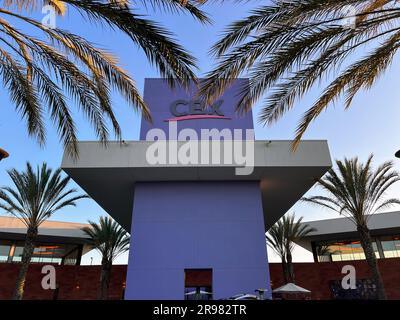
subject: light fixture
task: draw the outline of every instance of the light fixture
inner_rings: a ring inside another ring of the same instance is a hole
[[[8,152],[7,152],[4,150],[0,148],[0,161],[3,159],[8,157],[9,156]]]

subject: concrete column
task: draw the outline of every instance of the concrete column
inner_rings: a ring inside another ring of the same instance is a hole
[[[7,262],[10,263],[11,263],[15,252],[16,246],[16,245],[17,244],[13,243],[10,248],[10,250],[8,256]]]

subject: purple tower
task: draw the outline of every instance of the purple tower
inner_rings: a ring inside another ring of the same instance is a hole
[[[290,149],[290,141],[256,141],[252,133],[253,123],[251,111],[240,117],[235,111],[241,90],[248,80],[238,78],[213,105],[205,106],[197,98],[197,87],[193,84],[187,89],[177,86],[172,90],[163,79],[146,79],[144,97],[151,111],[153,119],[152,123],[142,121],[140,141],[114,142],[105,147],[97,142],[79,142],[80,157],[77,161],[64,154],[62,168],[100,205],[131,234],[131,242],[126,284],[125,299],[224,299],[239,294],[255,294],[255,289],[266,289],[265,298],[271,296],[265,232],[332,166],[326,141],[302,141],[294,154]],[[238,173],[243,164],[247,171]],[[215,141],[224,143],[216,146]],[[220,157],[213,157],[220,152]]]
[[[182,299],[197,289],[190,277],[192,271],[201,278],[201,270],[212,275],[198,284],[201,291],[209,292],[214,299],[220,299],[243,293],[253,293],[258,288],[270,288],[261,192],[258,181],[222,181],[196,181],[154,182],[138,183],[135,188],[131,234],[132,238],[127,278],[125,299]],[[238,80],[224,95],[207,109],[195,98],[197,88],[193,84],[187,91],[179,87],[172,91],[162,79],[146,79],[144,98],[150,108],[153,118],[153,123],[143,122],[140,136],[143,141],[150,129],[160,128],[167,132],[170,121],[176,121],[178,134],[183,129],[192,128],[200,135],[201,129],[217,129],[221,131],[225,129],[253,129],[253,122],[251,112],[240,118],[234,111],[240,87],[246,80]]]

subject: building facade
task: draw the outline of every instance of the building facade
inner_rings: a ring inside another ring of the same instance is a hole
[[[365,255],[361,246],[355,224],[347,218],[342,218],[303,222],[316,230],[299,241],[298,244],[309,251],[313,253],[314,261],[317,262],[365,260]],[[373,242],[373,247],[375,252],[376,258],[380,259],[389,258],[400,258],[400,211],[390,212],[371,215],[368,219],[368,225]]]
[[[294,271],[296,284],[311,291],[311,299],[317,300],[338,299],[373,299],[374,289],[370,287],[370,270],[359,249],[350,255],[348,250],[355,250],[353,246],[341,250],[343,258],[318,259],[314,262],[302,263],[294,263]],[[100,280],[101,266],[81,266],[56,263],[57,285],[57,290],[44,290],[41,285],[41,281],[44,275],[40,272],[46,263],[38,261],[30,265],[27,276],[24,299],[97,299],[100,286]],[[342,243],[357,241],[357,236],[351,222],[345,219],[331,219],[318,221],[306,222],[319,229],[301,244],[312,251],[313,243],[327,242]],[[190,300],[197,291],[202,295],[201,299],[216,299],[215,295],[208,294],[215,292],[215,264],[210,264],[210,268],[188,268],[184,265],[182,271],[183,279],[174,279],[183,285],[180,298]],[[400,299],[400,273],[396,271],[400,268],[400,257],[397,257],[399,246],[395,239],[390,245],[383,243],[383,258],[378,258],[378,266],[381,273],[385,289],[388,299]],[[400,212],[391,212],[371,216],[369,224],[372,236],[376,239],[396,238],[400,228]],[[11,299],[18,272],[18,260],[8,264],[4,259],[0,265],[0,299]],[[128,265],[117,265],[112,268],[108,299],[123,299],[126,294],[127,274],[129,269]],[[66,242],[66,238],[79,238],[77,224],[56,222],[57,228],[54,227],[54,222],[48,221],[53,227],[45,225],[41,232],[56,233],[58,237],[52,242],[60,244],[71,243],[71,239]],[[343,278],[342,268],[349,265],[355,267],[357,278],[357,288],[353,290],[342,290],[340,284]],[[268,269],[271,289],[277,288],[284,284],[282,268],[281,263],[268,263]],[[0,218],[2,240],[5,234],[16,233],[15,222],[4,223],[4,219]],[[155,285],[156,290],[160,280],[147,282]],[[20,229],[19,237],[23,238],[25,230]],[[154,274],[158,269],[149,267]],[[75,231],[65,226],[75,226]],[[206,232],[199,227],[199,234]],[[157,242],[164,242],[162,238],[157,238]],[[176,244],[178,250],[183,246]],[[251,268],[246,272],[254,272]],[[130,257],[135,260],[135,254]],[[166,259],[161,256],[160,260]]]
[[[31,263],[41,263],[65,265],[79,265],[81,260],[82,255],[86,253],[92,249],[88,242],[87,236],[79,229],[89,225],[83,224],[66,222],[52,221],[44,221],[39,228],[39,232],[32,256]],[[20,219],[2,216],[0,219],[0,263],[17,263],[21,261],[26,235],[26,227]]]
[[[254,139],[252,112],[240,116],[235,110],[242,90],[249,82],[245,79],[237,79],[223,95],[212,104],[205,106],[197,97],[197,86],[193,83],[186,89],[178,85],[172,90],[163,79],[146,79],[144,98],[152,113],[152,122],[142,121],[140,140],[118,143],[109,143],[106,148],[97,142],[80,142],[80,158],[76,161],[64,155],[62,167],[89,195],[126,229],[130,231],[132,240],[127,275],[125,299],[185,299],[192,291],[201,292],[215,299],[221,299],[242,293],[252,293],[259,288],[266,289],[266,297],[270,296],[271,292],[264,232],[275,222],[331,167],[331,161],[326,141],[303,141],[295,154],[290,151],[290,141],[259,141]],[[192,280],[194,272],[205,281],[194,287]]]

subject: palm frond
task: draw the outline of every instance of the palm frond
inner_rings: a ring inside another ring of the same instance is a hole
[[[294,214],[288,214],[290,215],[284,216],[273,225],[270,229],[266,235],[268,245],[280,256],[283,261],[285,261],[285,257],[292,252],[295,242],[317,230],[315,228],[311,228],[308,224],[302,222],[302,216],[297,220]]]
[[[76,128],[72,110],[69,106],[69,99],[73,100],[92,125],[99,140],[106,144],[110,136],[111,127],[116,138],[121,139],[121,129],[114,112],[111,95],[114,90],[121,95],[135,111],[140,111],[146,120],[151,120],[150,113],[133,80],[124,69],[120,67],[117,59],[108,51],[95,46],[87,40],[77,35],[58,28],[48,28],[39,21],[29,17],[29,13],[39,9],[45,4],[51,5],[58,14],[64,14],[68,6],[72,7],[88,18],[89,22],[99,23],[113,30],[119,30],[128,35],[132,41],[142,49],[150,62],[157,67],[161,75],[166,78],[171,86],[177,82],[185,85],[196,78],[194,73],[195,59],[182,47],[177,42],[169,31],[158,24],[134,12],[128,1],[112,1],[90,0],[86,1],[70,0],[6,0],[0,11],[0,76],[3,82],[3,87],[8,91],[16,109],[27,123],[29,135],[34,136],[41,145],[45,144],[46,132],[43,120],[48,112],[69,155],[76,158],[78,154]],[[154,1],[155,6],[169,5],[180,11],[189,13],[202,22],[207,22],[208,18],[200,8],[201,2],[190,1],[185,4],[173,0],[169,1]],[[32,27],[32,35],[24,30]],[[19,28],[15,27],[11,22],[17,21]]]
[[[330,169],[324,177],[318,180],[318,185],[328,194],[324,196],[315,196],[304,198],[301,200],[328,208],[344,215],[357,225],[367,225],[369,218],[378,211],[395,204],[400,204],[400,200],[395,198],[385,199],[385,193],[392,185],[400,180],[400,176],[398,172],[393,169],[393,164],[390,162],[383,163],[374,170],[372,167],[373,156],[371,155],[365,163],[361,163],[357,158],[338,160],[336,161],[337,169]]]
[[[102,254],[103,260],[111,263],[121,254],[129,249],[130,239],[129,235],[125,230],[109,217],[100,217],[98,224],[97,222],[89,221],[90,226],[82,228],[82,230],[89,238],[92,245]]]
[[[135,0],[136,3],[140,3],[146,7],[150,7],[154,10],[160,9],[168,12],[176,14],[182,12],[187,12],[191,14],[195,18],[202,23],[211,23],[211,19],[206,15],[206,13],[200,10],[199,6],[207,2],[207,0]]]
[[[47,219],[53,214],[62,208],[68,206],[74,206],[78,200],[88,197],[85,195],[76,195],[76,190],[67,188],[70,178],[68,177],[61,178],[61,169],[53,170],[47,167],[46,162],[39,166],[34,170],[28,162],[25,171],[19,171],[15,169],[8,170],[8,174],[15,187],[2,187],[0,190],[0,208],[20,219],[28,227],[37,228]]]
[[[312,0],[275,1],[272,5],[264,5],[254,10],[245,18],[235,22],[228,27],[220,40],[213,46],[211,53],[217,56],[218,62],[216,68],[207,74],[208,80],[203,83],[200,91],[203,98],[209,102],[215,100],[231,83],[233,79],[244,74],[249,77],[249,84],[243,87],[240,99],[236,108],[240,111],[247,112],[260,98],[265,97],[259,119],[262,124],[270,125],[295,106],[297,101],[307,93],[316,82],[335,74],[340,73],[323,92],[317,102],[306,111],[297,129],[292,147],[295,149],[308,126],[329,106],[343,96],[345,97],[345,108],[349,108],[355,95],[362,89],[370,89],[376,81],[390,66],[399,45],[399,32],[400,6],[397,1],[381,0],[328,0],[324,1]],[[351,64],[352,54],[363,53],[362,58]],[[346,19],[353,21],[354,26],[344,25]],[[348,7],[354,8],[353,12],[345,12]],[[365,48],[369,49],[365,55]]]

